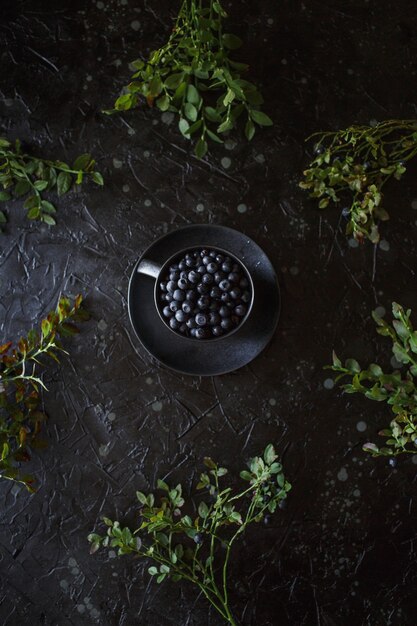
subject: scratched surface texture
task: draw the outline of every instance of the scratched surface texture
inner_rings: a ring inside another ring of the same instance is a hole
[[[417,202],[416,169],[386,190],[386,205],[393,219],[382,227],[382,244],[357,247],[345,237],[339,210],[319,213],[296,185],[308,158],[303,139],[314,131],[396,117],[415,117],[417,23],[415,8],[409,0],[308,2],[243,0],[225,5],[230,11],[230,29],[246,40],[239,57],[250,62],[252,78],[260,84],[275,127],[258,133],[249,145],[233,134],[201,163],[191,154],[170,116],[143,108],[111,119],[102,114],[130,77],[129,62],[165,42],[178,4],[159,0],[2,0],[0,8],[1,75],[0,124],[2,134],[19,138],[36,153],[66,160],[91,150],[106,181],[104,189],[89,184],[59,200],[58,225],[52,229],[25,220],[20,201],[9,204],[10,222],[0,244],[1,338],[17,338],[54,306],[60,293],[83,293],[94,317],[71,344],[70,356],[45,374],[48,448],[36,454],[31,464],[41,486],[34,496],[1,481],[0,588],[0,622],[5,625],[220,626],[221,621],[188,585],[152,584],[144,565],[106,550],[90,557],[86,538],[104,514],[134,523],[135,490],[151,490],[158,476],[190,483],[207,453],[236,472],[269,442],[277,444],[293,487],[287,509],[249,534],[234,555],[230,585],[232,607],[243,626],[407,626],[416,625],[416,458],[401,459],[396,469],[366,456],[360,449],[389,420],[380,404],[340,396],[323,369],[335,347],[341,357],[356,356],[364,363],[376,357],[389,365],[389,347],[375,334],[369,311],[378,306],[388,310],[393,299],[417,309],[415,274]],[[244,231],[266,251],[278,272],[284,305],[278,330],[265,352],[241,371],[210,379],[183,376],[159,367],[139,345],[129,324],[126,302],[129,275],[138,256],[157,236],[192,222],[222,224]]]

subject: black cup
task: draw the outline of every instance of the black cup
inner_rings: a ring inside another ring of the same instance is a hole
[[[161,320],[167,328],[177,336],[179,336],[188,341],[192,341],[197,343],[219,341],[229,337],[241,329],[251,314],[254,300],[254,285],[251,275],[243,261],[227,250],[211,245],[202,245],[180,250],[170,257],[161,265],[151,260],[143,259],[139,264],[136,271],[149,276],[155,280],[154,293],[154,304]],[[197,249],[198,248],[207,248],[228,256],[243,268],[250,284],[251,298],[246,314],[237,326],[232,330],[219,337],[213,337],[209,339],[197,339],[183,335],[172,329],[167,322],[162,313],[159,297],[161,292],[159,287],[168,271],[169,266],[173,264],[176,260],[181,258],[187,253]]]

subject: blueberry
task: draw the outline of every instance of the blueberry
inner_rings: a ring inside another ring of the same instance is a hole
[[[241,294],[241,290],[237,287],[235,287],[230,291],[230,295],[232,299],[238,299]]]
[[[223,330],[221,326],[217,325],[212,328],[212,332],[213,336],[218,337],[222,335],[223,334]]]
[[[202,258],[209,255],[209,251],[207,249],[203,249],[202,251],[201,249],[200,255]]]
[[[233,326],[232,322],[230,318],[223,318],[221,321],[221,328],[226,331],[230,331],[233,327]]]
[[[197,272],[201,274],[205,274],[206,272],[206,266],[204,265],[199,265],[197,268]]]
[[[251,299],[251,296],[249,291],[245,291],[242,295],[241,298],[242,302],[247,303],[249,303]]]
[[[287,508],[287,501],[285,500],[281,500],[278,505],[279,509],[284,510]]]
[[[230,301],[230,294],[227,292],[223,292],[221,295],[221,301],[224,303],[229,303]]]
[[[245,277],[244,277],[240,279],[239,283],[239,287],[243,289],[247,289],[245,288],[249,287],[249,282],[247,278]]]
[[[210,304],[210,299],[208,296],[204,295],[203,295],[197,300],[197,306],[201,309],[203,310],[208,308]]]
[[[200,274],[194,270],[191,270],[188,275],[188,279],[190,283],[195,284],[199,282],[200,278]]]
[[[214,259],[215,259],[215,258],[217,254],[218,253],[214,250],[212,250],[209,252],[209,256]]]
[[[179,271],[172,271],[174,272],[170,272],[169,276],[169,280],[172,281],[177,281],[180,276],[180,275]]]
[[[211,326],[215,326],[219,324],[221,319],[219,313],[215,312],[217,311],[213,311],[209,313],[209,317],[208,319],[209,323]]]
[[[187,319],[186,325],[189,329],[193,329],[197,327],[197,325],[194,317]]]
[[[238,283],[240,279],[240,275],[236,272],[231,272],[230,274],[229,272],[228,279],[229,281],[234,283]]]
[[[173,272],[178,271],[179,267],[178,264],[172,264],[169,269],[170,272]]]
[[[182,270],[183,271],[187,269],[187,265],[186,265],[185,261],[181,261],[178,265],[179,270]]]
[[[341,213],[344,218],[348,218],[350,214],[350,210],[349,207],[344,207]]]
[[[189,332],[190,332],[190,337],[195,337],[196,335],[196,330],[198,329],[194,328],[191,328]]]
[[[216,301],[217,300],[212,300],[210,304],[209,309],[211,311],[218,311],[221,305],[220,302]]]
[[[164,316],[169,318],[172,317],[173,313],[169,306],[165,306],[162,311],[162,312]]]
[[[207,265],[207,272],[211,273],[209,274],[214,274],[216,273],[218,269],[218,265],[217,264],[213,262],[209,262]]]
[[[209,337],[209,331],[205,328],[200,327],[196,329],[195,330],[195,337],[198,339],[205,339]]]
[[[170,310],[174,313],[178,311],[180,307],[179,303],[174,300],[169,304],[169,306]]]
[[[181,271],[180,274],[180,278],[183,279],[187,280],[188,278],[188,272],[186,271]]]
[[[160,289],[165,292],[167,289],[167,283],[165,282],[161,282],[160,285]]]
[[[163,299],[168,302],[171,302],[173,298],[172,294],[166,293],[164,293],[162,299]]]
[[[397,459],[395,458],[390,458],[388,462],[391,467],[395,468],[397,465]]]
[[[226,306],[221,306],[219,310],[219,314],[222,318],[229,317],[230,315],[230,309]]]
[[[178,288],[183,290],[187,290],[189,288],[189,284],[187,280],[184,278],[180,278],[177,283]]]
[[[194,302],[196,300],[197,296],[197,295],[194,290],[191,289],[186,291],[186,300],[190,302]]]
[[[180,329],[178,329],[180,333],[185,334],[187,331],[187,327],[185,323],[182,323],[179,328]]]
[[[169,321],[169,326],[170,324],[171,329],[176,330],[178,330],[180,326],[180,323],[174,318],[176,317],[172,317]]]
[[[230,273],[232,270],[232,262],[231,264],[230,260],[225,260],[222,265],[221,267],[224,272],[226,273]]]
[[[168,292],[173,293],[175,291],[176,287],[176,282],[170,280],[167,284],[167,290]]]
[[[179,302],[180,302],[184,301],[186,296],[185,295],[184,291],[181,289],[176,289],[173,294],[174,299]]]
[[[189,302],[186,301],[182,303],[182,310],[185,314],[189,315],[191,313],[192,307]]]
[[[204,265],[206,266],[211,262],[211,258],[207,255],[202,258],[202,260]]]
[[[196,263],[194,258],[193,258],[189,256],[186,259],[186,265],[189,269],[190,268],[194,267]]]
[[[215,258],[215,259],[218,264],[222,264],[224,260],[224,259],[223,255],[219,254],[217,254]]]
[[[214,280],[213,276],[209,273],[202,275],[202,282],[207,285],[211,285],[214,281]],[[208,265],[207,268],[208,270]]]
[[[208,318],[206,317],[208,316],[201,312],[197,314],[195,318],[196,324],[201,327],[207,325]]]
[[[216,272],[214,275],[214,280],[216,284],[220,283],[221,281],[227,277],[227,274],[224,272]]]
[[[220,298],[222,293],[219,287],[215,286],[211,288],[210,294],[211,298],[217,299]]]
[[[175,318],[178,322],[182,323],[187,321],[188,317],[186,313],[183,310],[179,309],[175,314]]]
[[[199,283],[197,286],[197,291],[200,295],[204,295],[210,292],[210,288],[209,286],[202,283]]]
[[[219,286],[222,291],[227,291],[230,289],[231,285],[229,281],[225,279],[219,283]]]

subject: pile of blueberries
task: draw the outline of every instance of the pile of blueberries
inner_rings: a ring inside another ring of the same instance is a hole
[[[217,338],[231,332],[241,323],[247,312],[252,298],[250,282],[243,266],[234,259],[215,249],[201,249],[187,252],[184,256],[170,266],[166,275],[159,284],[162,315],[171,329],[183,335],[200,340]]]

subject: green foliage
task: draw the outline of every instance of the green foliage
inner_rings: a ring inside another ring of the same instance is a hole
[[[16,140],[14,146],[6,139],[0,137],[0,184],[5,191],[0,191],[0,200],[5,202],[27,196],[23,205],[27,212],[27,217],[31,220],[39,220],[49,225],[55,225],[56,207],[49,201],[43,199],[42,192],[47,191],[55,191],[60,197],[70,190],[74,183],[81,184],[85,177],[90,177],[97,184],[101,186],[104,182],[101,174],[94,170],[95,163],[90,154],[83,154],[76,159],[72,166],[60,161],[51,161],[31,156],[22,152],[20,140]],[[0,210],[0,232],[4,229],[4,225],[7,221],[6,215]]]
[[[157,500],[153,494],[137,493],[137,498],[140,504],[140,527],[133,531],[107,518],[102,518],[108,529],[105,535],[93,533],[88,536],[92,553],[96,552],[100,546],[118,548],[118,555],[131,554],[149,558],[154,564],[147,570],[160,584],[166,577],[175,581],[186,580],[196,585],[218,612],[231,624],[236,624],[228,604],[228,566],[233,544],[245,531],[250,524],[262,521],[267,513],[273,513],[286,496],[291,486],[285,479],[282,467],[271,443],[262,456],[251,459],[248,469],[241,472],[240,477],[249,485],[235,494],[231,487],[222,487],[219,480],[227,474],[227,469],[218,466],[210,457],[203,460],[207,470],[202,473],[196,488],[202,494],[197,505],[193,500],[185,502],[181,483],[172,488],[164,481],[158,479],[157,488],[163,493]],[[189,514],[182,512],[183,507],[188,508]]]
[[[88,313],[81,307],[82,298],[79,294],[72,305],[67,297],[61,297],[55,311],[51,311],[41,323],[40,331],[30,330],[26,337],[19,340],[15,348],[10,340],[0,347],[0,478],[12,480],[25,485],[29,491],[34,492],[34,477],[19,471],[20,463],[30,459],[29,449],[44,447],[45,443],[38,436],[46,416],[42,409],[40,391],[46,388],[38,372],[44,356],[49,357],[59,362],[57,354],[65,351],[58,337],[67,337],[78,333],[78,329],[74,322],[88,319]]]
[[[406,170],[405,163],[417,154],[417,120],[388,120],[373,126],[354,126],[335,132],[321,132],[310,136],[315,142],[316,156],[304,172],[304,179],[299,186],[310,191],[310,197],[319,199],[319,208],[325,208],[331,203],[338,204],[342,198],[349,198],[350,206],[346,206],[342,213],[347,220],[346,233],[359,241],[367,238],[375,244],[380,238],[377,221],[389,220],[388,212],[382,207],[382,188],[389,179],[394,178],[400,180]]]
[[[229,59],[230,51],[240,47],[242,41],[234,35],[223,33],[223,20],[227,15],[218,0],[184,0],[169,40],[163,47],[151,53],[147,61],[138,60],[133,63],[136,71],[123,93],[116,101],[113,109],[105,112],[125,111],[137,106],[143,97],[150,106],[156,105],[161,111],[171,111],[179,115],[178,128],[186,139],[195,139],[195,153],[200,159],[207,153],[209,140],[223,144],[222,134],[236,127],[237,121],[242,116],[246,118],[245,135],[249,141],[253,138],[257,126],[271,126],[273,121],[258,108],[263,104],[263,99],[256,86],[241,77],[241,73],[247,70],[248,66]]]
[[[372,443],[366,443],[362,448],[375,456],[394,456],[404,453],[417,454],[417,331],[413,329],[410,319],[411,310],[406,311],[398,304],[394,302],[392,306],[394,320],[391,325],[381,318],[373,311],[373,317],[377,325],[377,331],[380,335],[388,337],[392,340],[392,352],[397,361],[402,364],[401,371],[395,370],[387,375],[378,364],[371,363],[366,370],[362,370],[358,362],[353,359],[349,359],[343,364],[333,352],[333,365],[328,367],[338,373],[336,381],[348,377],[351,381],[342,385],[343,390],[347,393],[361,393],[367,398],[380,402],[384,402],[390,406],[393,416],[388,428],[381,430],[379,434],[386,438],[385,445],[380,447]]]

